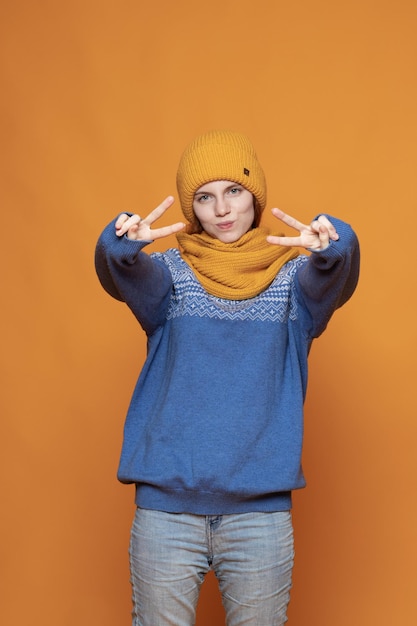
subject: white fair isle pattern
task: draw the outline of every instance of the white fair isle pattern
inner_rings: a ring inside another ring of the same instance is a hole
[[[186,262],[182,259],[178,249],[173,248],[163,253],[152,253],[151,256],[165,263],[170,270],[175,287],[167,314],[167,319],[188,315],[221,319],[280,322],[285,322],[288,318],[294,321],[297,317],[297,304],[295,296],[293,279],[297,269],[307,261],[307,256],[300,256],[290,261],[284,265],[268,289],[254,298],[236,301],[219,298],[211,295],[205,291]]]

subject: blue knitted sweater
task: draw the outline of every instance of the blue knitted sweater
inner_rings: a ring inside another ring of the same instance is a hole
[[[257,297],[239,301],[221,299],[208,294],[175,248],[162,253],[147,254],[142,249],[149,243],[116,237],[113,221],[102,233],[96,248],[96,269],[102,285],[113,297],[126,302],[147,334],[148,342],[147,356],[132,397],[126,420],[118,477],[123,483],[136,483],[136,503],[143,508],[208,515],[258,511],[288,510],[291,506],[291,491],[305,486],[301,463],[303,432],[303,407],[307,384],[307,359],[312,340],[323,332],[333,312],[348,300],[356,286],[359,270],[359,248],[356,236],[349,225],[330,217],[341,237],[324,251],[300,256],[284,265],[271,285]]]

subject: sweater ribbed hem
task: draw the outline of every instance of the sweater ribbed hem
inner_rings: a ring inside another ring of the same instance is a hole
[[[207,492],[190,492],[177,490],[173,491],[163,491],[150,485],[136,484],[136,505],[142,508],[177,513],[187,513],[199,515],[222,515],[255,512],[272,512],[290,510],[292,505],[291,491],[269,494],[255,498],[248,498],[238,497],[231,494],[219,494]]]

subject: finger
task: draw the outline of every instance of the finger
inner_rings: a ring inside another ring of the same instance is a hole
[[[329,246],[330,238],[329,231],[327,227],[323,225],[320,225],[318,233],[320,244],[320,250],[323,250]]]
[[[308,226],[300,222],[294,218],[285,213],[281,210],[277,208],[272,208],[272,212],[275,217],[279,219],[288,226],[296,230],[301,231],[309,227]]]
[[[138,235],[139,225],[137,224],[133,224],[127,231],[127,238],[133,240],[134,240],[138,239]]]
[[[320,229],[320,222],[316,219],[317,220],[313,220],[310,224],[310,229],[312,233],[317,234],[319,233]]]
[[[148,225],[150,225],[165,213],[168,208],[171,207],[175,200],[173,196],[169,196],[159,205],[145,218],[142,220]]]
[[[275,245],[279,245],[287,247],[296,247],[301,246],[300,237],[296,237],[276,236],[268,235],[266,239],[268,243]]]
[[[339,239],[339,236],[335,227],[329,219],[324,215],[320,215],[317,219],[318,222],[326,227],[328,231],[330,239],[335,240],[335,241]]]
[[[172,225],[152,230],[152,239],[154,240],[168,236],[181,231],[185,227],[185,223],[179,222]]]
[[[127,214],[123,213],[117,218],[117,219],[115,223],[115,229],[118,230],[119,230],[127,219],[129,219],[129,217]]]
[[[124,222],[123,221],[121,225],[118,229],[118,225],[116,222],[116,235],[120,237],[121,236],[125,234],[132,226],[137,225],[142,221],[139,215],[135,214],[131,216],[126,216],[127,218]]]

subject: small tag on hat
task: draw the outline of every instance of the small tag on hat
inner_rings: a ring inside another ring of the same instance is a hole
[[[244,167],[244,171],[243,169],[245,175],[248,176],[249,176],[250,172],[249,169],[245,168]]]

